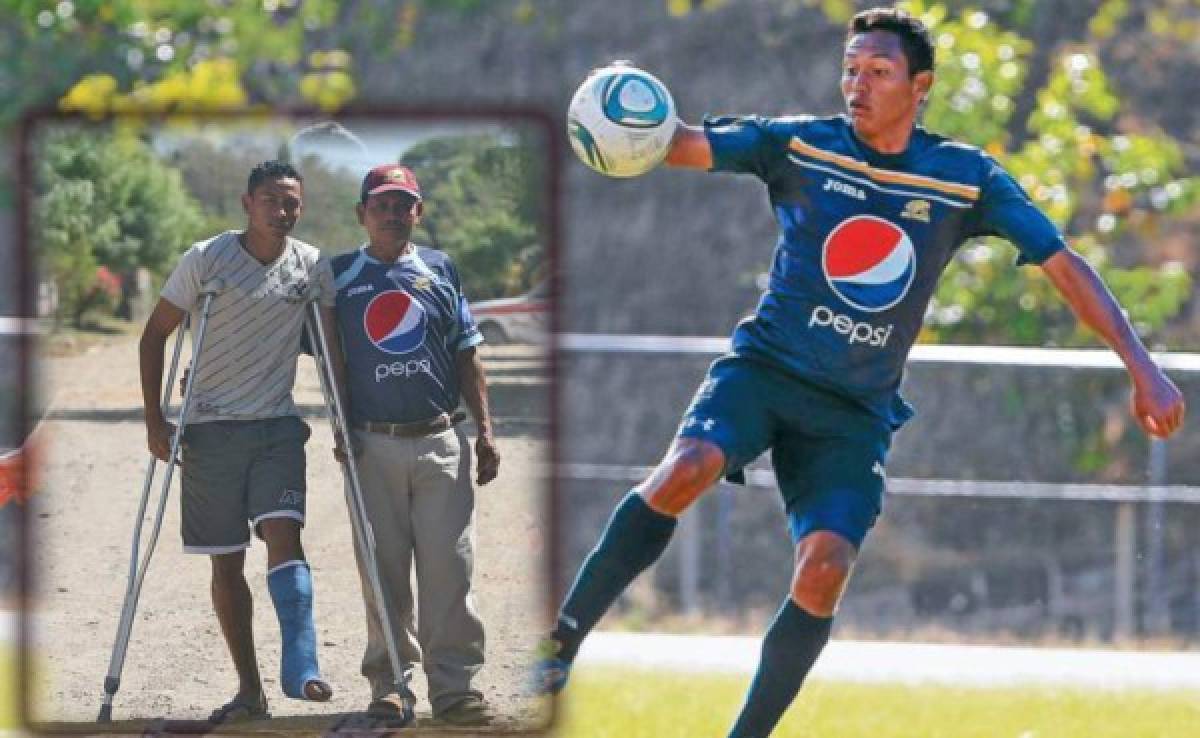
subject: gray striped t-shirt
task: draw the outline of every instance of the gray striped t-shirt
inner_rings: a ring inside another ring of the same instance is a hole
[[[213,300],[198,368],[193,358],[191,377],[195,384],[188,422],[259,419],[298,414],[292,395],[304,318],[304,295],[324,293],[315,283],[314,269],[320,254],[314,246],[288,237],[282,255],[272,263],[263,266],[240,244],[237,232],[229,231],[194,245],[185,253],[164,286],[160,296],[176,306],[190,312],[193,339],[200,323],[201,286],[218,277],[225,285]]]

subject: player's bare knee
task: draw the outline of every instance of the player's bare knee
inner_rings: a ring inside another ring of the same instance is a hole
[[[679,439],[674,443],[651,476],[636,488],[652,509],[664,514],[679,515],[721,476],[725,461],[722,451],[714,444],[696,439]]]
[[[244,567],[245,553],[240,551],[234,553],[209,556],[212,564],[212,578],[214,586],[228,586],[236,584],[244,580]]]
[[[267,546],[269,565],[273,565],[284,561],[303,558],[300,536],[300,523],[292,518],[281,517],[264,519],[257,524],[257,532]]]
[[[810,614],[823,617],[831,616],[835,611],[851,574],[856,554],[853,544],[837,534],[824,531],[818,531],[808,535],[797,544],[791,592],[792,600]]]

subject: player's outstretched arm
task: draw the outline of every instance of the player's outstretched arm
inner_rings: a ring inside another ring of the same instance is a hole
[[[1080,320],[1098,333],[1121,358],[1126,367],[1133,385],[1131,407],[1135,419],[1148,434],[1164,438],[1175,432],[1181,425],[1185,414],[1185,403],[1181,392],[1154,362],[1113,296],[1094,269],[1076,252],[1067,247],[1042,263],[1043,270]]]
[[[701,127],[693,126],[680,122],[677,127],[665,159],[666,164],[676,167],[700,169],[706,171],[712,168],[713,162],[712,151],[706,135]]]

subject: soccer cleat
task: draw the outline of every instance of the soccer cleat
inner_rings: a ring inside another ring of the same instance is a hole
[[[557,656],[561,646],[558,642],[548,638],[538,648],[539,658],[534,666],[533,681],[533,693],[538,694],[550,695],[557,694],[565,685],[569,675],[571,663]]]

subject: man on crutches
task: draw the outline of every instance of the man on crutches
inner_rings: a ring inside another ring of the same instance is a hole
[[[423,662],[434,718],[450,724],[471,725],[489,722],[491,714],[482,694],[470,684],[484,662],[484,630],[471,599],[474,493],[471,482],[471,446],[458,423],[466,417],[458,409],[460,396],[477,423],[477,483],[486,485],[498,474],[499,458],[492,432],[485,375],[475,348],[483,340],[470,315],[455,267],[445,253],[416,246],[408,240],[423,211],[422,196],[413,172],[397,164],[372,168],[363,181],[357,213],[369,239],[361,248],[320,262],[322,284],[333,284],[337,314],[324,307],[323,324],[334,326],[327,348],[343,397],[347,398],[350,434],[365,511],[374,534],[374,561],[369,561],[356,549],[367,612],[368,642],[361,670],[372,688],[368,714],[381,719],[411,720],[416,699],[408,685],[414,662]],[[376,565],[386,602],[377,602],[367,566]],[[403,663],[391,664],[387,628]],[[410,570],[416,564],[416,608],[410,586]],[[347,462],[341,438],[334,455]]]
[[[253,642],[251,594],[243,572],[251,528],[267,544],[267,583],[280,623],[282,643],[281,688],[291,698],[326,702],[333,694],[318,670],[312,608],[312,580],[300,542],[305,508],[305,443],[310,434],[293,401],[292,391],[305,316],[304,295],[311,293],[318,249],[288,236],[304,208],[302,177],[288,164],[271,160],[253,168],[242,201],[248,221],[244,232],[229,231],[195,245],[181,257],[146,325],[139,346],[145,417],[149,450],[160,460],[169,461],[174,428],[165,420],[160,403],[166,338],[197,307],[200,291],[216,280],[223,287],[210,298],[207,316],[193,315],[193,325],[206,316],[208,336],[190,368],[186,420],[182,438],[182,533],[185,551],[211,556],[213,605],[239,678],[238,692],[209,718],[217,724],[269,717]]]

